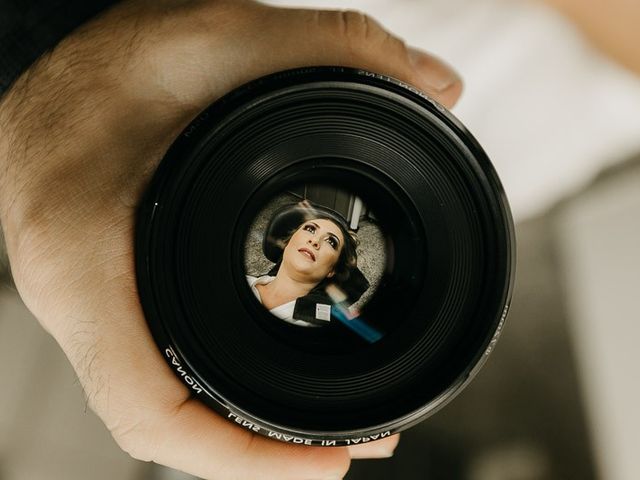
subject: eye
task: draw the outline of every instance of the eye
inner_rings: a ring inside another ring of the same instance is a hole
[[[331,246],[334,249],[336,249],[338,245],[338,243],[334,237],[329,237],[328,236],[327,241]]]
[[[305,225],[304,230],[305,230],[313,234],[314,232],[315,234],[315,227],[312,225]]]

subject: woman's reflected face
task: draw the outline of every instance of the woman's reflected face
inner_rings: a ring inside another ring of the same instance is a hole
[[[283,264],[291,275],[295,275],[295,279],[300,281],[318,283],[324,279],[334,275],[334,268],[340,256],[345,241],[341,230],[333,221],[325,219],[312,219],[303,223],[292,236],[284,250],[283,257]]]

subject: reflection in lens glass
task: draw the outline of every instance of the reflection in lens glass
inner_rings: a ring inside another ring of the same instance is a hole
[[[302,185],[279,195],[259,212],[250,230],[245,245],[245,270],[247,282],[256,299],[274,316],[292,325],[315,328],[339,323],[369,343],[378,341],[383,335],[363,319],[361,311],[373,294],[385,269],[385,241],[373,215],[362,200],[349,192],[324,185]]]

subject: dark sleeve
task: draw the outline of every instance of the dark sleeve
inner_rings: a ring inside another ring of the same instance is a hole
[[[117,0],[7,0],[0,0],[0,97],[5,93],[16,79],[41,55],[52,48],[62,39],[74,29],[112,4]]]

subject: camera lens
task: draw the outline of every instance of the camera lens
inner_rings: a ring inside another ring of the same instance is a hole
[[[281,72],[256,80],[228,94],[199,115],[176,140],[163,159],[139,208],[136,249],[139,294],[153,337],[174,371],[200,400],[246,429],[280,440],[313,445],[346,445],[374,440],[409,427],[441,407],[468,383],[491,351],[505,320],[514,276],[514,239],[512,219],[500,182],[485,153],[463,126],[444,108],[409,85],[375,73],[340,67],[312,67]]]

